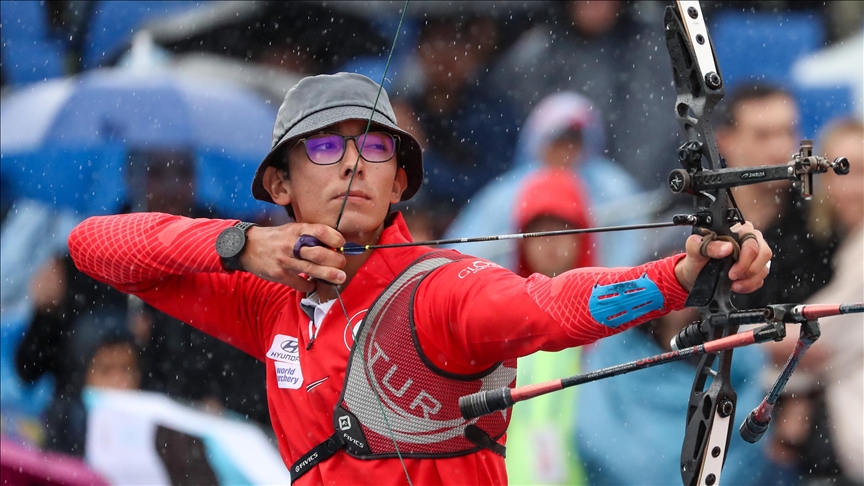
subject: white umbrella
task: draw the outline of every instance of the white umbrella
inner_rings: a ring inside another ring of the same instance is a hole
[[[213,415],[180,404],[160,394],[150,392],[88,389],[84,396],[88,411],[87,439],[85,457],[88,464],[113,484],[176,484],[176,479],[189,483],[211,482],[214,475],[219,484],[290,484],[290,475],[276,448],[260,428],[244,420]],[[175,478],[178,463],[187,477]]]
[[[838,42],[831,46],[816,52],[795,62],[792,68],[792,77],[798,85],[809,88],[835,88],[839,86],[848,86],[852,91],[852,101],[856,114],[860,119],[864,118],[864,61],[864,31]]]

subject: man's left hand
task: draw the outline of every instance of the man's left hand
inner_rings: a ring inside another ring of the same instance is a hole
[[[733,282],[731,290],[737,293],[750,293],[760,288],[769,272],[769,265],[773,253],[765,241],[760,231],[754,229],[751,223],[747,222],[732,227],[740,239],[747,233],[753,234],[756,238],[748,238],[741,245],[739,259],[730,267],[729,278]],[[675,268],[675,274],[682,287],[689,292],[692,288],[700,272],[710,258],[720,259],[733,253],[733,246],[730,242],[717,240],[707,243],[705,251],[708,256],[703,256],[700,251],[703,241],[703,237],[699,235],[691,235],[686,242],[686,256],[678,262]]]

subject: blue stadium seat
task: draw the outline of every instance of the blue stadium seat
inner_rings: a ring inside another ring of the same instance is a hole
[[[837,117],[848,116],[853,113],[852,92],[850,87],[846,86],[825,88],[796,88],[795,93],[800,105],[801,115],[800,133],[803,138],[816,139],[825,123]]]
[[[111,61],[122,51],[135,32],[142,26],[154,18],[176,14],[196,8],[208,8],[207,2],[185,1],[156,1],[135,0],[131,1],[99,1],[93,9],[85,39],[82,57],[82,69],[88,69],[103,66],[106,62]]]
[[[46,9],[41,2],[29,1],[2,1],[0,5],[0,25],[2,25],[2,68],[5,79],[12,85],[19,85],[62,76],[64,72],[64,63],[67,53],[66,45],[59,39],[53,38],[49,25]]]
[[[788,80],[791,67],[795,60],[822,47],[825,41],[823,21],[819,12],[793,12],[777,13],[720,11],[709,22],[709,28],[720,65],[720,69],[727,86],[746,81],[766,81],[785,84]]]

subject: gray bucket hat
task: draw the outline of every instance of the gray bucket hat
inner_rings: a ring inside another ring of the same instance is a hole
[[[271,150],[258,167],[252,185],[252,194],[256,199],[273,203],[272,198],[263,186],[263,176],[267,166],[282,166],[284,159],[284,149],[292,147],[293,141],[339,122],[349,120],[369,120],[371,114],[373,125],[399,135],[400,139],[398,155],[399,164],[407,173],[408,184],[400,200],[406,201],[416,194],[423,180],[422,154],[419,143],[407,132],[398,127],[395,115],[386,92],[382,90],[378,100],[379,85],[366,76],[345,72],[332,75],[307,76],[289,90],[278,112],[273,132]]]

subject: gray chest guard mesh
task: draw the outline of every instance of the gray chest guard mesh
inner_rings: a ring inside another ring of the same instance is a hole
[[[291,467],[292,481],[343,447],[351,456],[363,459],[375,459],[398,456],[396,446],[403,457],[440,458],[466,455],[487,447],[503,455],[503,447],[495,441],[505,433],[510,417],[510,409],[470,420],[463,419],[457,405],[459,397],[480,391],[515,385],[516,360],[506,360],[474,375],[455,375],[436,368],[423,354],[419,346],[414,326],[413,304],[415,295],[422,280],[438,267],[467,257],[451,251],[439,251],[426,254],[411,264],[374,302],[360,326],[350,355],[341,397],[333,415],[335,434],[300,459]]]

